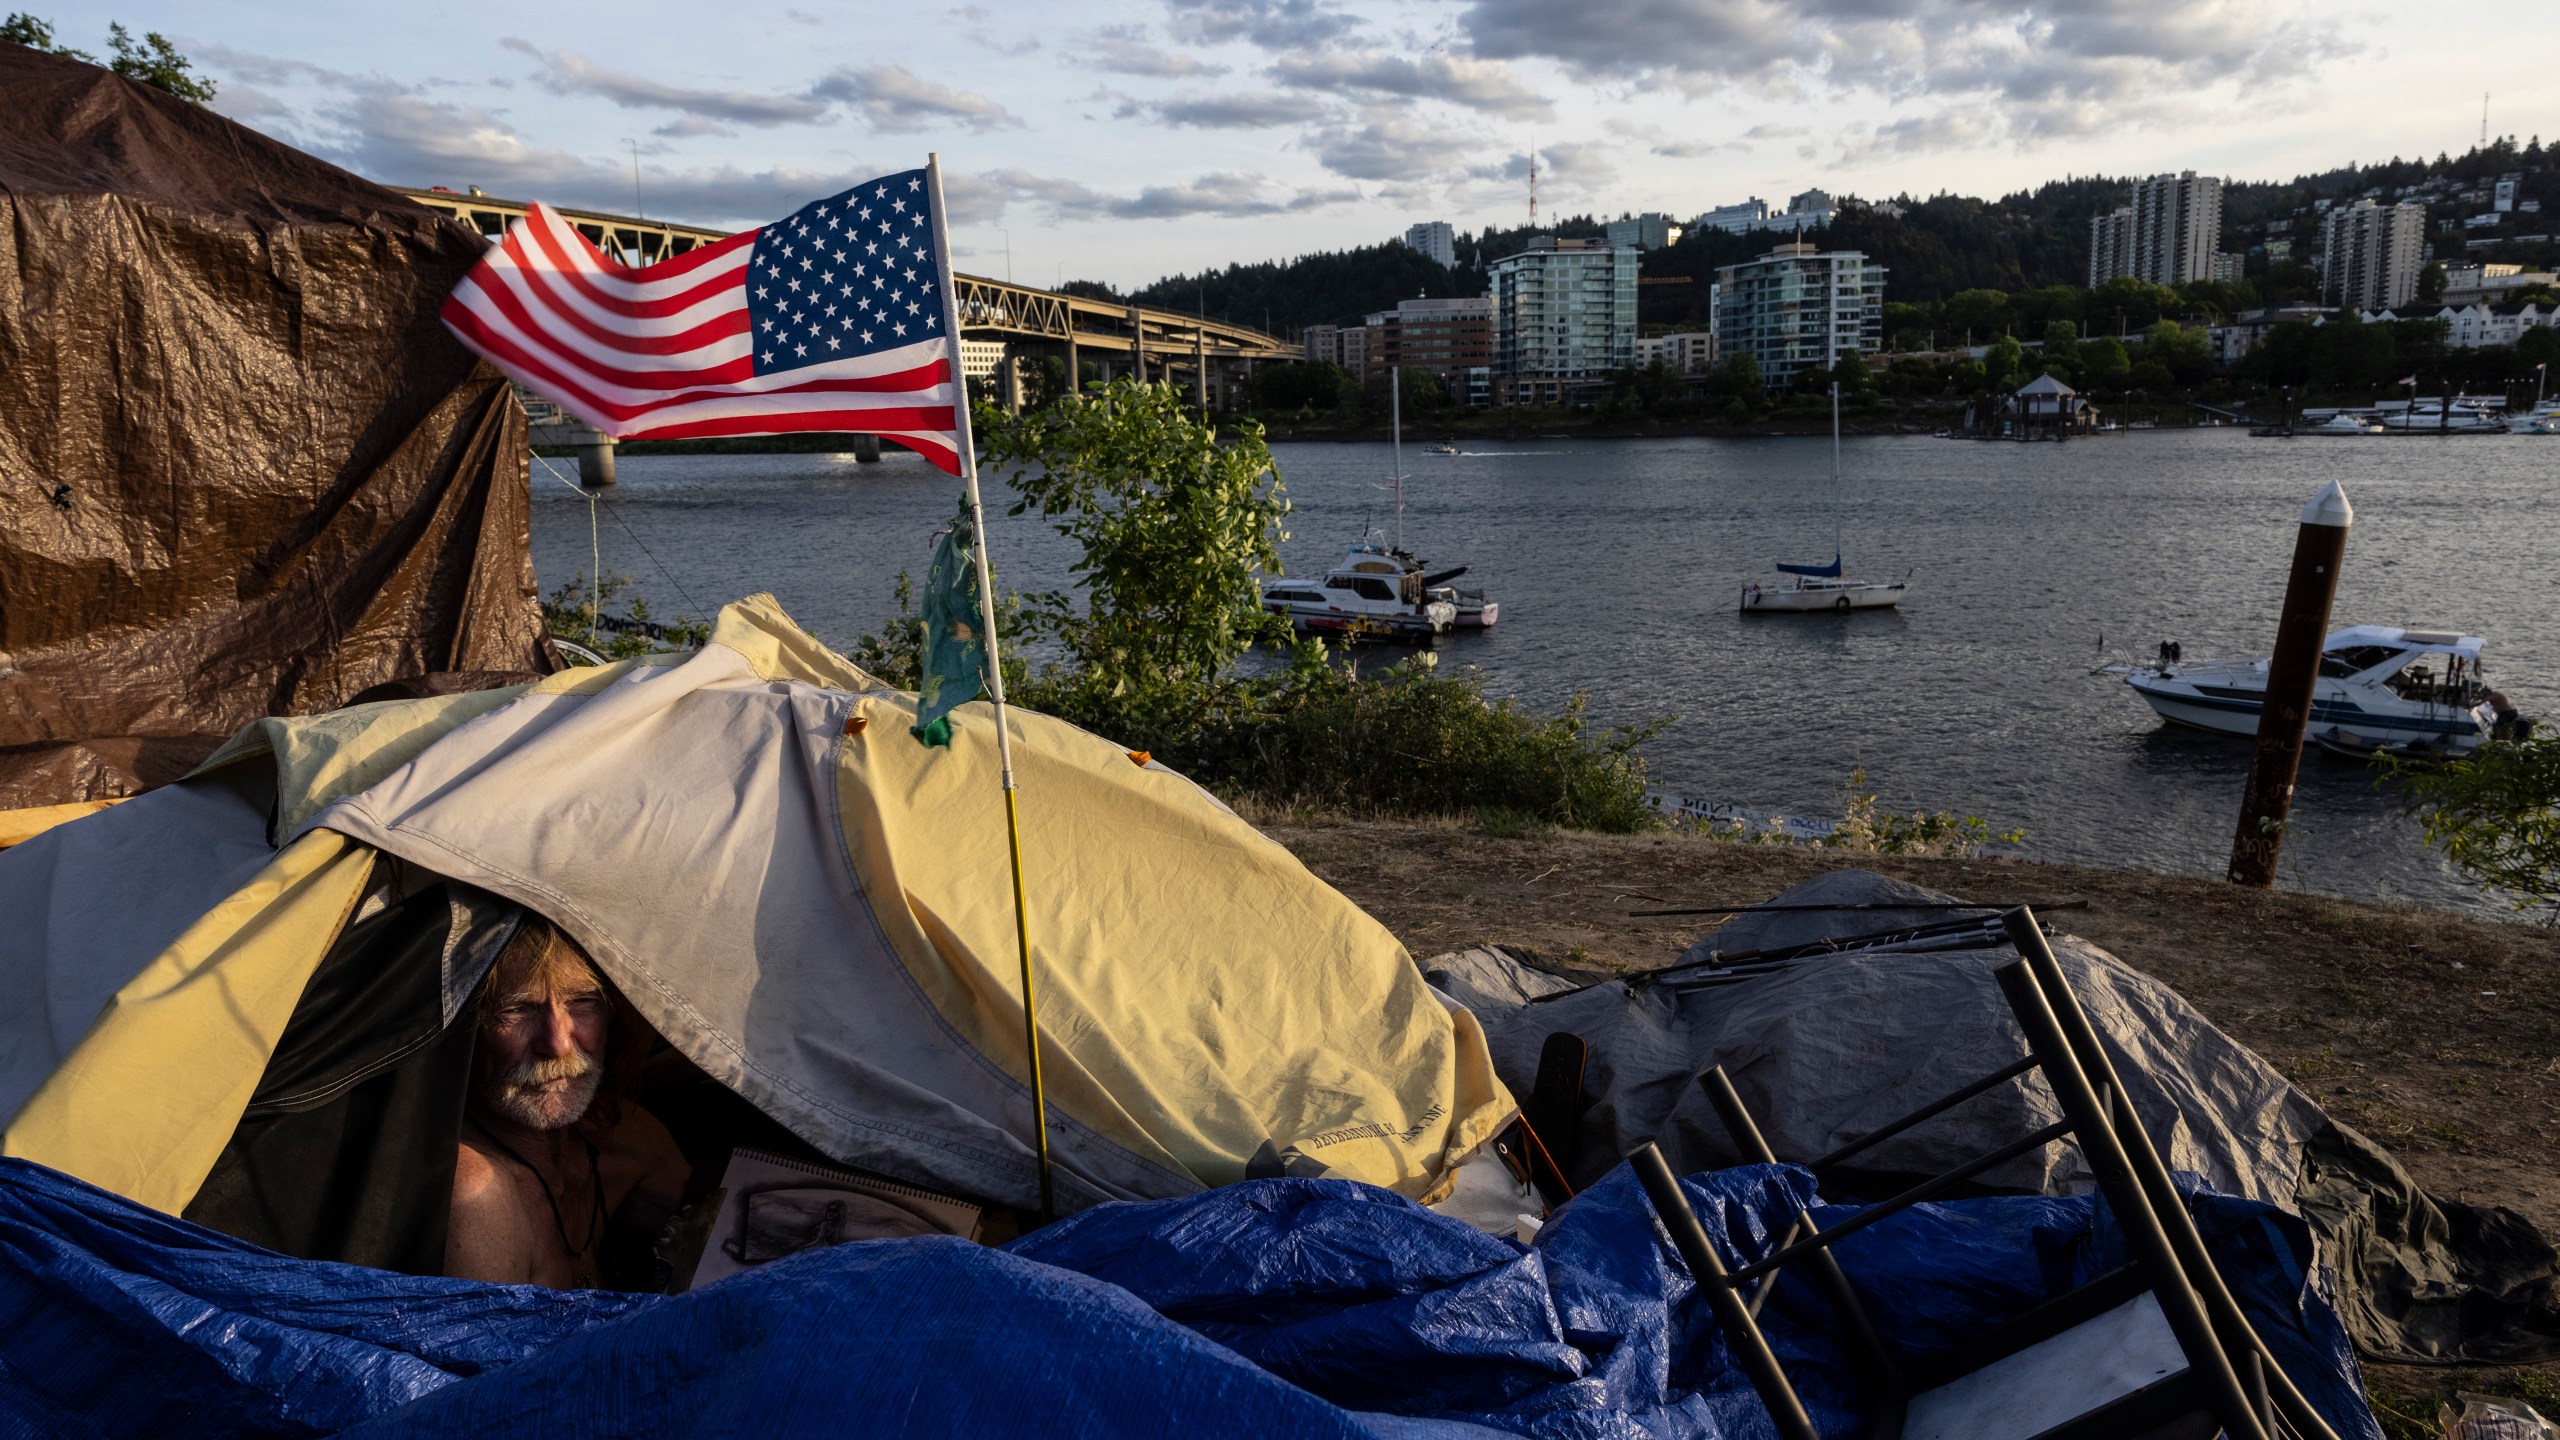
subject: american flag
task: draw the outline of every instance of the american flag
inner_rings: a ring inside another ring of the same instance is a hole
[[[608,435],[621,439],[668,439],[815,431],[872,433],[895,440],[958,474],[958,353],[945,310],[950,278],[940,252],[927,170],[882,176],[805,207],[784,219],[646,267],[629,268],[607,258],[552,209],[538,203],[458,285],[441,310],[447,326],[511,377]]]

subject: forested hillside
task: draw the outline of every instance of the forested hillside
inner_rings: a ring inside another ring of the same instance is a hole
[[[1860,249],[1887,267],[1887,299],[1906,305],[1929,305],[1968,291],[2019,292],[2087,283],[2089,220],[2127,201],[2130,177],[2075,177],[1990,200],[1945,194],[1919,199],[1899,195],[1900,217],[1857,203],[1844,204],[1834,224],[1803,236],[1821,247]],[[1444,268],[1395,242],[1167,277],[1127,297],[1172,309],[1204,308],[1213,317],[1289,332],[1314,323],[1350,323],[1405,298],[1483,294],[1489,261],[1520,250],[1533,232],[1577,236],[1604,233],[1604,220],[1584,214],[1530,229],[1488,229],[1459,236],[1457,266]],[[2433,181],[2477,186],[2514,170],[2527,174],[2525,193],[2560,211],[2560,190],[2553,190],[2538,136],[2520,146],[2511,137],[2453,156],[2350,165],[2285,181],[2235,181],[2225,187],[2223,249],[2244,255],[2275,226],[2301,247],[2311,228],[2295,214],[2319,199],[2343,200],[2370,193],[2387,200]],[[1772,230],[1737,236],[1706,230],[1643,258],[1643,286],[1639,319],[1647,327],[1702,326],[1715,269],[1757,256],[1793,235]],[[2475,253],[2438,241],[2440,252],[2544,265],[2560,254],[2547,238],[2515,230],[2548,231],[2560,218],[2525,214],[2488,233],[2496,248]],[[2480,208],[2439,184],[2439,220]]]

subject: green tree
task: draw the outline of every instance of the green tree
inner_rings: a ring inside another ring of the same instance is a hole
[[[1450,398],[1438,374],[1428,369],[1400,365],[1394,384],[1400,386],[1400,401],[1406,415],[1428,415],[1445,408]],[[1381,411],[1388,409],[1391,398],[1389,377],[1382,371],[1365,385],[1365,397],[1373,407]]]
[[[1058,641],[1089,682],[1111,693],[1214,679],[1269,628],[1255,577],[1280,572],[1278,550],[1288,506],[1259,425],[1246,421],[1226,440],[1190,412],[1176,387],[1122,380],[1041,411],[1012,416],[983,407],[976,418],[982,460],[1005,477],[1019,497],[1009,514],[1035,512],[1081,549],[1073,570],[1086,597],[1081,610],[1065,591],[1026,596],[1025,625]]]
[[[2000,390],[2012,388],[2023,375],[2023,347],[2014,339],[2003,335],[1990,346],[1983,362],[1987,383],[1990,388]]]
[[[2122,334],[2145,329],[2162,318],[2183,312],[2185,302],[2175,291],[2129,276],[2118,276],[2091,291],[2086,312],[2092,330],[2107,330]]]
[[[2156,359],[2145,358],[2132,365],[2128,378],[2133,389],[2154,395],[2172,389],[2175,384],[2174,376],[2166,366]]]
[[[115,73],[197,103],[209,102],[216,93],[216,83],[196,74],[192,63],[160,32],[148,32],[137,42],[121,23],[110,23],[108,39],[113,56],[109,66]],[[52,23],[18,11],[0,21],[0,39],[94,64],[98,61],[89,53],[55,43]]]
[[[2165,319],[2154,323],[2144,333],[2143,356],[2146,361],[2157,363],[2167,370],[2177,384],[2190,386],[2201,384],[2212,377],[2211,351],[2203,327],[2186,326]]]
[[[1736,351],[1724,359],[1718,366],[1710,383],[1710,389],[1715,393],[1733,397],[1744,402],[1757,402],[1766,386],[1762,372],[1755,358],[1746,352]]]
[[[1948,332],[1959,340],[1969,335],[1973,344],[1987,343],[1993,336],[2004,333],[2011,323],[2010,298],[2005,292],[1986,289],[1971,289],[1958,292],[1947,299],[1943,307],[1944,325]]]
[[[2077,353],[2085,385],[2095,389],[2122,389],[2126,384],[2131,370],[2131,361],[2126,347],[2114,336],[2103,336],[2079,342]]]
[[[1352,377],[1341,367],[1329,361],[1299,361],[1263,366],[1256,371],[1253,384],[1255,404],[1264,410],[1333,409],[1356,388]]]
[[[2442,849],[2455,866],[2482,886],[2505,892],[2517,909],[2538,911],[2547,923],[2560,923],[2560,736],[2522,741],[2493,741],[2464,758],[2436,765],[2399,762],[2389,767],[2403,784],[2410,809],[2422,817],[2427,844]]]
[[[2442,304],[2447,281],[2445,269],[2440,263],[2430,262],[2422,268],[2417,279],[2416,298],[2417,303],[2427,305]]]
[[[2070,320],[2051,320],[2045,325],[2042,337],[2044,347],[2048,356],[2055,356],[2067,353],[2077,346],[2080,336],[2078,324]]]
[[[1840,386],[1844,398],[1871,396],[1877,387],[1876,378],[1857,350],[1851,350],[1844,353],[1831,370],[1831,380]]]

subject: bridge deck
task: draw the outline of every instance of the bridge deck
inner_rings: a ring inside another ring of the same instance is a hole
[[[1180,364],[1194,358],[1213,361],[1295,359],[1297,349],[1262,331],[1181,312],[1066,294],[971,275],[955,274],[964,333],[982,338],[1006,337],[1054,342],[1107,354],[1142,349],[1150,359]],[[643,218],[556,207],[559,213],[601,250],[632,266],[652,264],[726,237],[730,232]],[[439,188],[390,187],[413,200],[455,216],[493,242],[530,207],[528,202]]]

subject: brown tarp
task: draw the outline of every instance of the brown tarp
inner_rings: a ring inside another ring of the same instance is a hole
[[[530,561],[527,423],[503,379],[460,345],[436,318],[439,304],[484,246],[459,223],[176,97],[87,65],[0,42],[0,510],[0,809],[128,794],[178,777],[242,724],[264,715],[325,711],[378,684],[439,672],[516,672],[552,669]]]

